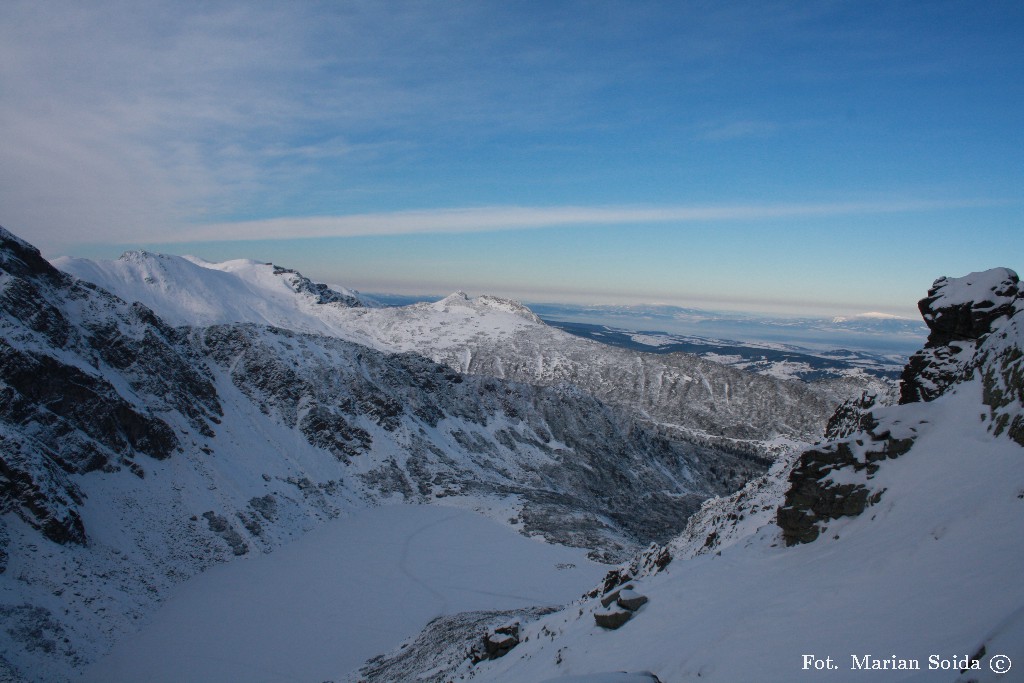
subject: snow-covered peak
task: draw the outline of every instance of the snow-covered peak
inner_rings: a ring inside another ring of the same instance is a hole
[[[460,290],[429,306],[434,310],[440,312],[448,312],[453,306],[471,310],[479,314],[484,315],[495,313],[511,314],[538,324],[543,324],[539,317],[534,314],[530,309],[518,301],[490,295],[481,295],[477,297],[472,297]]]
[[[242,259],[213,263],[194,256],[177,256],[130,250],[114,262],[64,257],[53,260],[53,266],[113,292],[126,301],[139,301],[155,311],[165,320],[174,325],[208,325],[226,323],[252,323],[278,326],[305,332],[330,333],[332,328],[322,320],[316,309],[359,306],[358,300],[350,295],[311,281],[297,272],[249,259]]]
[[[481,305],[489,309],[511,313],[537,323],[541,323],[541,319],[527,307],[520,302],[515,300],[502,298],[489,295],[482,295],[475,300]]]

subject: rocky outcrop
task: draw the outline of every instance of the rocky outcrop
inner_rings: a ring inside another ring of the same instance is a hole
[[[391,652],[374,657],[349,678],[354,681],[422,681],[426,683],[443,683],[460,679],[456,671],[463,669],[468,661],[476,663],[488,660],[480,633],[486,633],[485,638],[515,624],[535,620],[557,610],[551,607],[535,607],[517,610],[465,612],[436,617],[410,642],[406,642]]]
[[[833,441],[841,439],[860,431],[869,431],[878,425],[870,410],[879,403],[878,395],[865,393],[858,399],[844,402],[837,409],[826,425],[824,441]]]
[[[984,387],[984,402],[990,408],[989,429],[997,435],[1004,432],[1024,446],[1024,417],[1009,408],[1024,403],[1024,364],[1022,347],[1024,318],[1024,296],[1017,273],[1006,268],[997,268],[957,278],[941,278],[935,281],[926,298],[919,301],[919,308],[931,331],[925,348],[913,355],[903,373],[900,403],[933,400],[951,386],[980,372]]]
[[[857,438],[832,443],[803,451],[789,478],[790,487],[786,494],[785,503],[778,510],[777,521],[787,545],[810,542],[816,539],[829,520],[861,514],[867,506],[879,502],[884,491],[872,489],[869,482],[883,460],[905,454],[913,444],[913,437],[897,438],[887,431],[876,432],[867,431],[859,433]]]
[[[322,283],[316,283],[295,270],[282,267],[272,264],[266,264],[273,267],[273,274],[282,277],[296,293],[308,295],[316,304],[323,305],[331,304],[346,307],[363,307],[362,302],[355,296],[334,290]]]
[[[629,621],[633,616],[633,611],[616,606],[594,611],[594,617],[596,625],[609,630],[615,630],[619,628]]]
[[[983,401],[990,409],[990,430],[996,435],[1006,432],[1008,436],[1024,447],[1024,418],[1016,408],[1024,404],[1024,352],[1019,348],[1010,347],[998,352],[994,352],[983,372]]]
[[[958,384],[981,375],[985,402],[990,408],[989,429],[997,435],[1004,431],[1024,446],[1024,420],[1018,412],[1004,409],[1024,403],[1024,366],[1021,327],[1024,300],[1016,273],[1003,267],[956,278],[938,278],[918,307],[931,332],[924,348],[911,357],[902,375],[900,404],[934,400]],[[885,491],[873,488],[870,482],[882,461],[902,455],[912,447],[917,429],[911,425],[879,420],[872,411],[877,401],[865,395],[860,401],[842,405],[833,416],[825,433],[830,442],[802,451],[791,472],[784,504],[777,511],[776,520],[787,545],[814,541],[830,520],[861,514],[867,506],[878,502]]]
[[[1019,278],[1014,271],[1004,268],[997,268],[957,278],[944,277],[936,280],[925,298],[919,301],[918,307],[931,332],[924,348],[911,356],[902,374],[900,404],[934,400],[950,386],[971,376],[981,359],[976,352],[981,341],[991,333],[995,322],[1013,315],[1020,297]]]
[[[480,643],[470,651],[470,660],[475,664],[485,660],[491,660],[501,658],[507,654],[520,643],[520,622],[513,622],[494,629],[483,636]]]

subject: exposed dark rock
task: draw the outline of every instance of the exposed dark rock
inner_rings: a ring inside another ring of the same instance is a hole
[[[402,469],[394,459],[390,459],[380,466],[359,476],[369,487],[385,496],[397,494],[408,500],[413,500],[416,494],[409,480]]]
[[[826,426],[824,441],[832,441],[844,438],[854,433],[862,431],[870,431],[876,427],[877,423],[870,411],[877,403],[878,399],[877,395],[865,393],[858,399],[845,402],[838,407]]]
[[[261,497],[254,497],[250,499],[249,506],[268,522],[274,522],[277,517],[277,502],[275,498],[272,494],[268,494]]]
[[[885,491],[869,489],[868,481],[879,468],[878,461],[901,456],[913,446],[912,438],[894,438],[887,430],[877,434],[865,430],[868,442],[848,440],[830,443],[804,451],[789,477],[790,487],[786,494],[785,504],[778,509],[776,519],[787,545],[812,542],[819,536],[821,522],[846,516],[858,516],[868,506],[878,502]],[[861,473],[864,483],[837,483],[828,476],[839,471]],[[868,412],[865,419],[868,424],[875,421]]]
[[[68,477],[65,471],[56,464],[58,458],[43,445],[15,433],[5,434],[0,424],[0,513],[14,512],[24,521],[41,532],[48,539],[60,544],[73,543],[81,545],[86,544],[86,532],[77,508],[83,502],[80,490]]]
[[[1011,439],[1024,447],[1024,416],[1013,410],[1013,406],[1024,405],[1024,352],[1015,347],[1010,347],[993,354],[984,367],[983,376],[983,402],[990,407],[990,430],[997,436],[1005,431]]]
[[[633,617],[635,612],[616,606],[605,609],[597,610],[593,613],[597,625],[606,629],[613,630],[618,629],[626,623]]]
[[[162,420],[138,411],[105,379],[58,360],[51,356],[21,351],[0,340],[0,390],[6,389],[7,399],[0,408],[0,419],[14,425],[39,424],[50,428],[39,433],[59,455],[61,464],[76,472],[87,472],[102,467],[107,461],[102,452],[126,454],[138,452],[160,459],[168,457],[179,444],[171,428]],[[80,451],[76,448],[62,448],[61,438],[77,429],[101,446]]]
[[[322,406],[315,406],[308,411],[299,422],[298,426],[310,444],[327,449],[343,462],[349,462],[351,458],[366,452],[372,444],[372,438],[366,430],[353,426],[342,416]]]
[[[510,619],[532,620],[553,612],[556,608],[546,607],[535,607],[523,609],[495,612],[466,612],[438,617],[430,622],[411,643],[405,643],[390,653],[372,658],[358,672],[359,679],[370,682],[411,681],[421,681],[425,683],[445,683],[457,679],[453,672],[463,666],[467,659],[478,662],[484,660],[484,650],[480,636],[481,632],[491,633],[498,627],[508,624]]]
[[[238,556],[248,553],[249,549],[241,536],[230,524],[227,519],[214,513],[213,511],[207,511],[201,516],[207,520],[210,531],[222,538],[228,545],[231,549],[234,555]]]
[[[327,285],[315,282],[301,275],[298,271],[281,267],[273,264],[267,264],[273,266],[274,275],[284,276],[290,287],[298,293],[308,294],[314,298],[315,302],[322,305],[331,304],[340,305],[344,307],[361,307],[362,303],[356,297],[332,290]]]
[[[605,610],[614,609],[613,605],[631,611],[635,611],[648,601],[648,597],[636,592],[634,584],[630,583],[623,583],[600,596],[600,603]],[[608,585],[610,579],[618,573],[610,572],[605,585]],[[595,591],[588,595],[588,597],[596,597],[598,593]]]
[[[65,277],[47,261],[35,247],[14,235],[0,226],[0,268],[16,277],[23,278],[39,277],[52,284],[61,283]]]
[[[603,595],[600,600],[602,607],[606,608],[617,601],[620,595],[623,590],[633,590],[633,585],[629,583],[620,586]]]
[[[43,607],[25,604],[18,605],[0,604],[0,621],[7,636],[29,652],[39,651],[50,655],[59,654],[70,656],[74,654],[67,645],[64,628],[49,610]]]
[[[927,296],[918,303],[923,319],[931,331],[926,345],[932,347],[948,345],[953,341],[976,340],[991,331],[991,325],[996,319],[1012,314],[1014,300],[1020,296],[1018,275],[1006,268],[975,273],[961,278],[942,277],[935,281]],[[959,291],[950,292],[951,288]]]
[[[259,537],[263,535],[263,528],[257,516],[243,511],[238,511],[236,514],[239,520],[250,534],[255,537]]]

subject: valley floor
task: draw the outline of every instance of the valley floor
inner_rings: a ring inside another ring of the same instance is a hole
[[[597,583],[608,567],[588,561],[585,550],[567,548],[524,537],[507,527],[472,511],[436,505],[396,505],[363,510],[352,517],[335,520],[266,556],[217,566],[178,587],[142,630],[120,642],[108,656],[87,669],[82,681],[223,681],[274,682],[338,680],[372,656],[396,647],[403,639],[415,635],[432,617],[468,610],[498,610],[567,603]]]

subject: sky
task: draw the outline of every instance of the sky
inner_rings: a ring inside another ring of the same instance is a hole
[[[38,246],[44,254],[112,258],[134,247],[219,260],[247,257],[295,268],[315,279],[371,292],[444,294],[459,289],[536,301],[671,304],[795,314],[879,311],[912,316],[933,279],[997,266],[1024,269],[1024,4],[1018,2],[738,2],[468,1],[207,2],[6,0],[0,4],[0,224]]]

